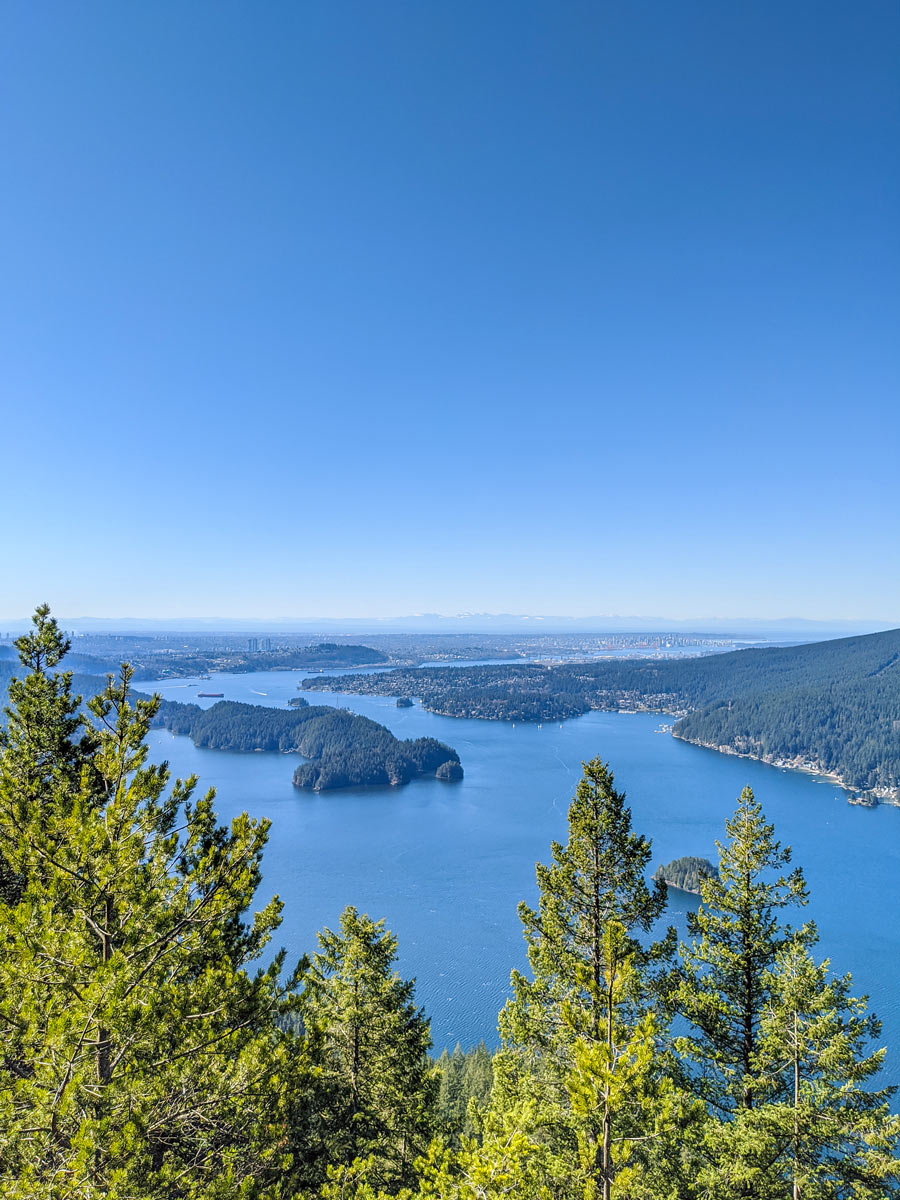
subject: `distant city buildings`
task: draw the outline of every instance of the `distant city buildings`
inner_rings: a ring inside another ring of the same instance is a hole
[[[258,639],[254,637],[248,639],[248,652],[254,653],[258,651],[259,647],[259,643]]]
[[[261,644],[261,650],[264,652],[270,652],[272,648],[271,638],[263,638]]]

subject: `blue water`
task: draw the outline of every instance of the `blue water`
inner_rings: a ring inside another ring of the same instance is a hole
[[[317,929],[335,925],[345,904],[384,919],[399,939],[401,972],[417,978],[417,998],[430,1016],[435,1047],[496,1041],[496,1015],[507,995],[510,969],[527,965],[516,907],[521,898],[535,903],[534,862],[548,860],[550,840],[566,840],[566,810],[585,760],[598,754],[609,760],[632,808],[634,827],[653,839],[654,865],[688,853],[715,858],[715,844],[743,786],[749,783],[807,878],[812,899],[804,915],[818,922],[821,954],[840,972],[852,971],[856,993],[869,993],[871,1008],[882,1018],[886,1044],[898,1048],[884,1075],[900,1083],[900,909],[896,891],[900,870],[900,810],[886,805],[872,810],[847,805],[845,793],[827,781],[698,748],[656,732],[662,722],[654,715],[593,713],[563,723],[519,724],[445,718],[415,707],[401,710],[391,698],[315,693],[310,701],[341,704],[386,724],[398,737],[435,736],[458,749],[466,774],[459,784],[421,780],[399,789],[358,789],[318,794],[295,790],[290,781],[297,756],[199,750],[187,739],[156,730],[151,736],[154,757],[168,759],[175,774],[198,773],[202,786],[216,786],[221,820],[244,810],[272,821],[260,901],[277,892],[286,904],[279,940],[294,958],[313,948]],[[174,700],[195,701],[197,690],[222,692],[226,698],[281,707],[297,692],[298,673],[269,672],[138,685]],[[673,891],[670,918],[683,934],[685,913],[694,899]]]

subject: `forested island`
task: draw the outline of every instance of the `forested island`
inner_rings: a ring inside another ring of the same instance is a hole
[[[207,709],[171,701],[161,701],[154,722],[176,734],[189,736],[197,747],[244,752],[263,751],[301,754],[310,761],[299,764],[292,777],[295,787],[320,791],[357,786],[403,785],[417,778],[431,777],[449,782],[464,777],[457,751],[433,738],[399,740],[384,726],[368,718],[331,706],[306,706],[284,710],[224,700]]]
[[[748,649],[712,656],[671,660],[632,659],[560,664],[402,670],[343,677],[340,687],[347,692],[419,697],[428,710],[448,716],[521,721],[563,720],[593,710],[666,712],[678,717],[673,734],[693,743],[787,767],[796,767],[828,774],[847,787],[884,801],[900,803],[900,629],[887,632],[785,648]],[[301,685],[308,690],[331,685],[307,678]]]
[[[702,881],[717,874],[717,868],[706,858],[691,856],[685,856],[658,867],[653,877],[655,881],[661,880],[668,886],[694,894],[700,894]]]

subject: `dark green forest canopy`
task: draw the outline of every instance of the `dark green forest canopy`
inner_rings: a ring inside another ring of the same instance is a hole
[[[653,876],[654,880],[662,880],[670,886],[699,895],[701,880],[716,876],[717,870],[708,859],[694,856],[685,856],[659,866]]]
[[[299,765],[293,775],[294,786],[322,791],[351,786],[404,784],[418,777],[432,776],[446,781],[463,777],[457,751],[431,737],[400,741],[386,727],[366,717],[329,706],[314,706],[285,710],[223,700],[205,710],[196,705],[163,700],[155,721],[172,732],[190,737],[197,747],[245,752],[260,751],[299,753],[311,761]]]
[[[591,711],[655,711],[677,714],[676,735],[691,741],[796,766],[805,765],[836,774],[850,787],[877,790],[887,799],[900,785],[900,629],[887,632],[786,648],[762,648],[681,660],[607,660],[549,666],[528,665],[402,670],[343,677],[341,685],[346,692],[419,696],[427,709],[444,715],[519,721],[561,720]],[[315,679],[305,679],[304,689],[334,686]]]

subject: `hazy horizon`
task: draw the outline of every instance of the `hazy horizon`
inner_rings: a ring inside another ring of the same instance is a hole
[[[260,616],[160,616],[140,617],[118,616],[57,616],[62,628],[79,632],[127,632],[131,631],[200,633],[205,632],[251,632],[257,628],[273,632],[363,632],[503,634],[627,633],[664,632],[725,634],[794,632],[851,634],[876,632],[900,627],[900,620],[857,619],[851,620],[787,617],[773,618],[708,616],[680,618],[646,615],[600,614],[592,615],[483,613],[424,613],[385,617],[363,616],[264,617]],[[0,618],[0,634],[27,628],[30,617]]]

